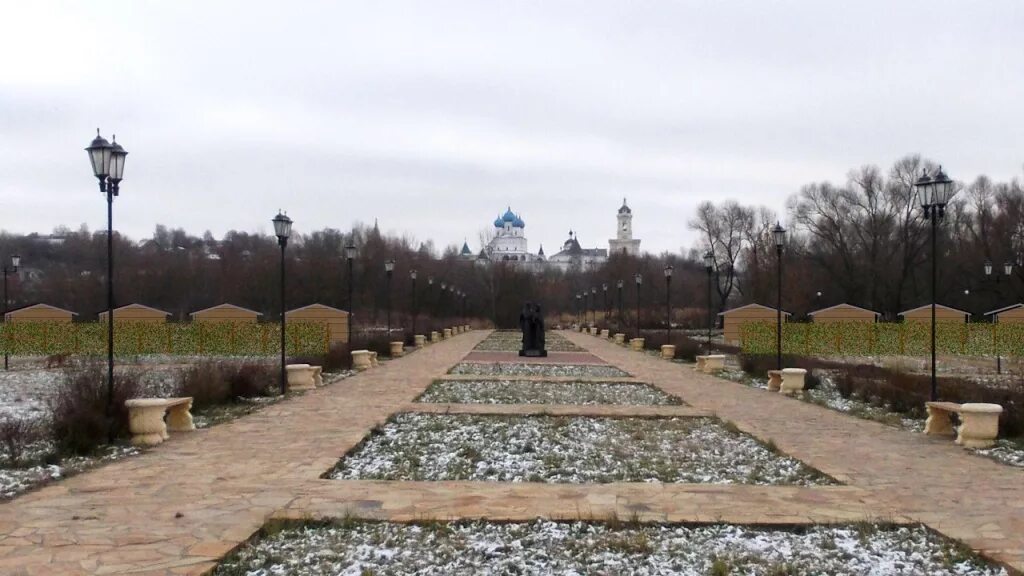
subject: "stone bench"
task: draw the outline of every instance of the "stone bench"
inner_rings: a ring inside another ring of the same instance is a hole
[[[772,392],[776,392],[781,389],[782,379],[782,370],[769,370],[768,375],[769,379],[767,385],[767,390]]]
[[[125,404],[129,413],[129,429],[132,436],[131,442],[135,445],[150,446],[160,444],[169,437],[168,430],[176,432],[194,430],[195,428],[190,411],[193,399],[189,397],[163,399],[155,398],[142,398],[126,400]],[[167,414],[166,423],[164,418]]]
[[[358,371],[364,371],[372,367],[371,352],[365,349],[363,350],[355,350],[351,352],[353,368]]]
[[[444,339],[450,339],[452,336],[452,332],[451,328],[444,328],[442,332],[443,338]]]
[[[610,331],[607,329],[602,329],[600,333],[600,337],[604,339],[608,339]]]
[[[616,333],[614,336],[614,342],[615,344],[624,345],[625,343],[625,334],[623,333]]]
[[[959,404],[951,402],[925,402],[928,415],[925,426],[925,434],[951,436],[956,432],[956,444],[971,448],[985,448],[993,446],[998,435],[999,417],[1003,410],[1002,405],[989,403],[969,403]],[[958,431],[954,430],[952,419],[954,412],[960,416],[961,424]]]
[[[426,344],[426,335],[414,335],[414,346],[418,349],[423,348]]]
[[[288,390],[309,390],[323,385],[322,372],[322,367],[305,364],[290,364],[286,366]]]
[[[635,351],[642,351],[644,348],[645,338],[632,338],[630,342],[631,349]]]
[[[378,354],[376,351],[371,351],[369,352],[370,356],[370,362],[372,367],[375,367],[379,365]]]
[[[661,358],[664,359],[670,360],[674,359],[675,355],[676,349],[675,345],[666,344],[661,346]]]
[[[389,343],[390,348],[389,353],[391,357],[395,358],[400,357],[404,355],[404,343],[401,341],[393,341]]]
[[[695,357],[697,362],[695,369],[697,371],[709,374],[720,370],[724,370],[725,366],[725,355],[699,355]]]
[[[436,331],[432,331],[430,334],[430,342],[432,343],[436,343],[440,341],[440,334]]]
[[[807,370],[799,368],[783,368],[781,376],[782,380],[779,392],[786,395],[802,395],[804,390],[805,380]]]

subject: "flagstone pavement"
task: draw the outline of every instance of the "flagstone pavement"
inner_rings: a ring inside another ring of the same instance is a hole
[[[44,574],[205,574],[225,555],[274,518],[333,518],[347,516],[397,520],[476,518],[515,520],[543,517],[566,519],[638,518],[642,520],[792,524],[873,519],[900,523],[920,521],[1020,570],[1024,565],[1024,472],[970,454],[947,440],[931,439],[694,372],[688,365],[667,362],[579,333],[563,333],[602,361],[620,367],[634,376],[603,381],[647,381],[683,399],[688,406],[515,406],[416,404],[411,402],[435,379],[443,375],[488,334],[478,331],[460,335],[350,378],[210,429],[175,435],[159,447],[0,504],[0,574],[14,576]],[[438,412],[589,414],[600,415],[718,415],[843,482],[842,486],[751,486],[640,484],[564,485],[523,483],[338,481],[321,478],[344,453],[393,413],[412,410]]]

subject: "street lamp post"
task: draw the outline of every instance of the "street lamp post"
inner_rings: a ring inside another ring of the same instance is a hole
[[[619,332],[624,331],[623,324],[623,309],[624,305],[623,300],[623,291],[624,281],[620,279],[617,283],[618,313],[618,328]]]
[[[418,312],[417,295],[416,285],[417,279],[417,271],[413,268],[410,272],[410,276],[412,291],[412,332],[414,339],[416,334],[416,324]]]
[[[582,307],[581,298],[581,294],[577,293],[575,296],[576,302],[576,310],[577,322],[579,326],[583,327],[583,322],[581,317]]]
[[[673,267],[670,265],[666,265],[664,269],[664,273],[666,281],[666,344],[671,344],[671,302],[670,298],[671,290],[671,281],[673,273]]]
[[[639,272],[635,274],[636,294],[636,338],[641,338],[640,321],[640,291],[643,279],[641,274]]]
[[[434,278],[432,275],[428,275],[428,288],[426,298],[429,307],[432,300],[433,292]],[[433,311],[431,315],[431,323],[433,322],[436,315],[436,306],[433,306]],[[429,325],[428,328],[425,332],[429,332],[433,329]]]
[[[286,351],[286,311],[285,288],[285,250],[292,226],[292,220],[280,211],[272,220],[281,253],[280,264],[280,300],[281,328],[280,351],[280,391],[283,396],[287,392],[286,361],[285,357]]]
[[[391,286],[393,273],[395,264],[394,260],[389,260],[385,262],[386,282],[386,305],[387,327],[387,339],[390,343],[391,335]]]
[[[439,317],[444,318],[445,311],[443,306],[444,298],[448,286],[446,282],[442,281],[440,285],[440,290],[437,303],[438,313]],[[442,326],[445,322],[442,319]]]
[[[783,249],[786,237],[786,230],[777,222],[772,232],[776,247],[777,261],[777,346],[776,352],[777,366],[777,370],[782,370],[782,261]]]
[[[357,248],[352,242],[345,247],[345,255],[348,267],[348,306],[349,310],[348,325],[348,341],[350,350],[354,342],[353,341],[354,309],[354,260],[357,255]]]
[[[1013,267],[1012,261],[1007,260],[1003,265],[1003,275],[1009,279],[1012,273]],[[984,264],[984,272],[987,278],[991,278],[993,273],[993,263],[988,259]],[[1001,374],[1001,352],[997,347],[997,374]],[[998,284],[1001,278],[999,274],[995,274],[995,283]]]
[[[712,284],[715,262],[714,253],[710,250],[703,255],[703,261],[707,277],[707,303],[708,313],[707,336],[707,353],[711,354],[713,321]]]
[[[597,287],[593,287],[591,290],[591,305],[593,321],[593,325],[596,329],[597,324],[596,311]]]
[[[10,274],[17,273],[20,265],[20,256],[16,255],[11,255],[11,266],[3,265],[3,291],[5,323],[6,323],[6,315],[9,310],[8,285],[8,275]],[[9,370],[9,354],[5,345],[4,362],[4,369]],[[10,341],[10,337],[8,336],[8,344]]]
[[[607,282],[602,284],[603,300],[603,320],[607,328],[608,326],[608,318],[609,314],[608,299],[608,286]]]
[[[119,186],[122,179],[125,161],[127,153],[122,146],[116,143],[116,134],[110,143],[102,137],[98,128],[97,135],[86,149],[94,175],[98,179],[100,191],[106,195],[107,203],[107,352],[108,359],[106,413],[110,427],[108,433],[111,442],[115,437],[113,397],[114,380],[113,371],[114,364],[113,357],[114,296],[113,279],[113,241],[112,212],[113,198],[119,195]]]
[[[955,193],[952,180],[944,173],[940,167],[933,177],[928,175],[927,171],[923,172],[914,185],[917,190],[924,217],[931,220],[931,354],[931,384],[930,399],[935,402],[938,398],[937,389],[936,362],[936,309],[937,287],[937,264],[936,241],[938,221],[944,217],[945,207]]]

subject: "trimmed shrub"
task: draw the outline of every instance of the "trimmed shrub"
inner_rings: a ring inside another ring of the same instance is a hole
[[[193,398],[193,408],[197,409],[229,402],[232,398],[232,387],[229,381],[229,374],[222,363],[208,360],[203,360],[191,365],[180,374],[179,381],[179,395],[184,396],[189,396]]]
[[[24,453],[29,446],[40,439],[40,431],[37,422],[25,418],[21,418],[11,415],[7,415],[0,419],[0,444],[3,448],[7,462],[12,466],[17,466],[21,464]]]
[[[140,374],[135,370],[119,370],[114,374],[112,422],[106,415],[107,393],[105,365],[99,362],[91,361],[82,364],[65,368],[54,395],[48,400],[52,416],[50,426],[51,435],[59,454],[87,455],[108,441],[108,435],[112,431],[115,437],[122,437],[128,434],[128,412],[124,401],[140,396]]]
[[[231,392],[231,401],[241,398],[251,398],[275,395],[279,389],[279,379],[278,368],[264,363],[248,362],[240,365],[228,367],[228,381]]]

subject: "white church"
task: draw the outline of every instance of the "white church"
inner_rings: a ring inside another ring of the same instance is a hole
[[[525,221],[508,207],[505,213],[494,220],[494,235],[488,243],[478,255],[474,256],[467,243],[462,246],[461,256],[466,259],[474,259],[480,262],[512,262],[524,267],[540,269],[554,267],[566,270],[575,268],[582,269],[599,266],[607,261],[610,254],[621,253],[635,256],[640,254],[640,239],[633,238],[632,225],[632,213],[624,197],[622,206],[618,209],[617,216],[616,237],[608,241],[608,248],[583,248],[580,243],[576,234],[571,231],[559,252],[548,257],[541,246],[537,253],[529,252],[525,231]]]

